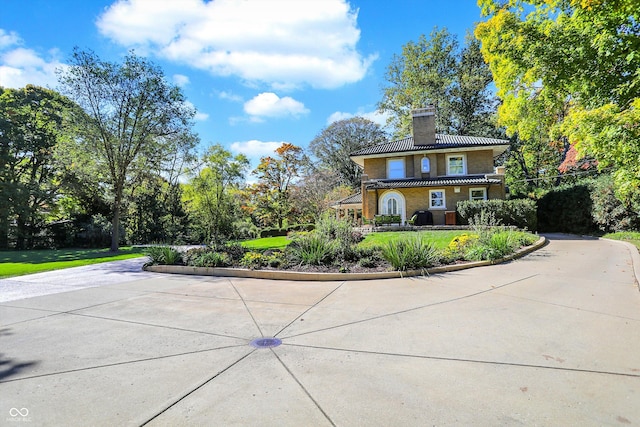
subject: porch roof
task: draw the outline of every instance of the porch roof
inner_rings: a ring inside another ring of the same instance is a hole
[[[424,187],[452,186],[473,185],[484,185],[499,184],[503,183],[500,179],[488,178],[484,175],[469,175],[453,178],[447,177],[428,179],[407,179],[385,180],[375,180],[369,181],[364,185],[368,189],[382,189],[401,188]]]
[[[360,208],[362,204],[362,193],[357,193],[348,196],[342,199],[337,201],[330,206],[335,209],[342,208],[353,208],[355,207]]]

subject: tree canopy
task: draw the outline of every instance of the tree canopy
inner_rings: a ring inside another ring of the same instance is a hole
[[[386,141],[387,135],[379,125],[363,117],[354,117],[349,119],[335,121],[325,128],[310,142],[309,147],[312,153],[319,161],[319,167],[332,171],[337,175],[341,183],[359,189],[362,171],[358,165],[351,161],[350,154],[365,147]]]
[[[475,34],[482,43],[482,52],[491,69],[502,103],[498,111],[499,122],[506,127],[509,134],[517,134],[526,140],[541,131],[550,144],[566,155],[573,144],[581,156],[593,156],[598,162],[599,168],[613,168],[619,196],[628,197],[640,184],[640,151],[637,124],[640,82],[640,0],[529,0],[510,0],[506,1],[478,0],[486,19],[476,27]]]
[[[44,219],[45,208],[51,209],[60,181],[60,171],[55,164],[54,153],[56,145],[65,137],[67,130],[67,119],[72,109],[77,107],[68,99],[56,92],[48,89],[31,85],[21,89],[5,89],[0,87],[0,249],[7,249],[9,245],[9,235],[14,234],[17,248],[32,247],[35,230]],[[10,232],[12,222],[16,224],[15,232]]]
[[[178,150],[177,143],[193,144],[194,138],[174,138],[178,134],[189,134],[195,112],[185,102],[185,98],[179,87],[170,85],[159,67],[130,51],[121,64],[101,60],[95,53],[75,48],[67,69],[63,70],[59,77],[64,93],[77,102],[83,109],[83,115],[76,115],[76,124],[79,136],[69,148],[76,152],[90,153],[90,160],[95,164],[101,180],[108,185],[112,196],[112,235],[111,250],[116,251],[119,244],[119,224],[125,189],[138,172],[151,168],[158,169],[158,165]]]
[[[276,157],[269,156],[262,157],[258,166],[252,173],[257,176],[258,181],[252,188],[257,214],[265,224],[274,224],[282,229],[284,220],[289,219],[292,211],[291,194],[291,185],[301,174],[304,167],[308,164],[309,160],[301,148],[289,143],[284,143],[275,150]]]
[[[388,83],[383,89],[383,96],[378,106],[382,110],[391,113],[390,123],[395,129],[394,137],[403,138],[411,133],[411,110],[432,104],[436,107],[436,131],[440,133],[481,136],[492,136],[495,130],[490,117],[495,109],[495,102],[488,87],[492,81],[491,72],[481,56],[479,42],[470,36],[466,38],[465,45],[461,50],[455,36],[449,33],[446,28],[442,29],[435,28],[429,36],[421,35],[417,42],[410,41],[403,46],[401,55],[394,55],[387,69],[385,77]]]

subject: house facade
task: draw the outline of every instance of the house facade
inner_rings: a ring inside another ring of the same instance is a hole
[[[480,200],[504,198],[506,193],[503,168],[494,168],[494,159],[508,148],[509,142],[501,139],[435,134],[435,109],[430,107],[413,111],[413,136],[404,139],[371,146],[350,154],[351,159],[363,168],[363,172],[360,196],[350,196],[349,202],[356,201],[361,203],[362,217],[371,220],[377,215],[400,215],[403,224],[417,212],[429,212],[434,225],[455,224],[456,202],[463,200]],[[341,206],[341,200],[336,206]]]

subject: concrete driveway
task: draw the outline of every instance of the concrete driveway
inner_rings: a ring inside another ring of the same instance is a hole
[[[362,426],[487,425],[640,425],[640,299],[629,246],[616,242],[552,235],[548,246],[513,263],[418,278],[377,281],[309,283],[186,276],[163,276],[144,273],[130,281],[0,303],[0,425],[158,425]],[[275,337],[283,341],[280,346],[257,348],[250,344],[255,338]]]

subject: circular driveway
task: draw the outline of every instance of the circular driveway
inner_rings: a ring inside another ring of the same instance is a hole
[[[0,424],[29,421],[29,425],[272,425],[276,426],[503,425],[640,425],[640,298],[629,246],[617,242],[550,234],[548,246],[511,263],[425,277],[351,282],[296,282],[132,273],[105,284],[0,303]],[[101,277],[86,277],[85,285],[97,284]]]

